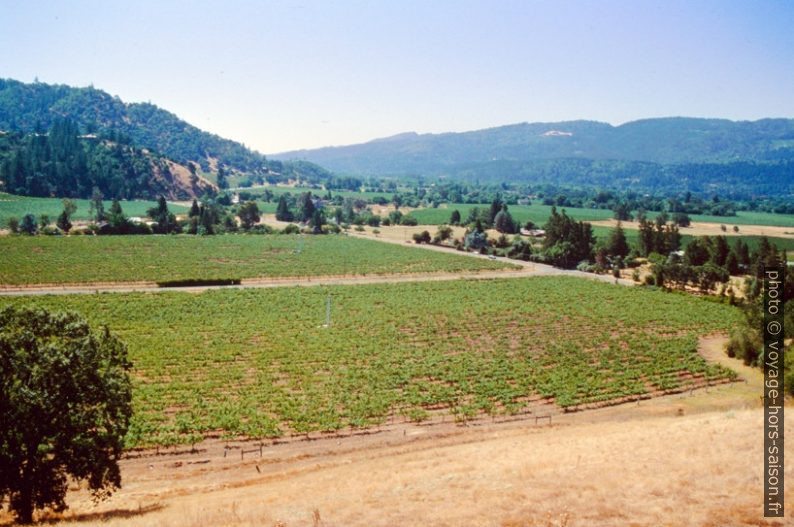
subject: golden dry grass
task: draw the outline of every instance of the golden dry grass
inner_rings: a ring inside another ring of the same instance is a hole
[[[761,507],[762,413],[757,409],[679,415],[675,414],[630,421],[611,420],[540,428],[526,426],[494,432],[473,432],[444,441],[438,439],[317,457],[303,463],[294,461],[274,470],[257,471],[258,459],[226,467],[239,475],[218,473],[218,468],[183,479],[176,476],[130,485],[102,509],[119,511],[118,515],[87,517],[65,525],[144,525],[165,526],[199,525],[370,526],[419,525],[569,526],[658,525],[705,526],[785,525],[781,522],[763,521]],[[84,499],[75,503],[74,514],[85,514],[92,509]],[[139,505],[144,508],[142,515],[133,514]],[[786,471],[792,473],[791,456]],[[791,420],[786,431],[792,434]]]
[[[715,223],[699,222],[693,221],[689,227],[681,228],[681,233],[693,236],[717,236],[721,235],[730,236],[764,236],[780,238],[794,238],[794,228],[790,227],[776,226],[754,225],[739,224],[740,232],[734,232],[731,227],[734,223],[726,222],[728,227],[726,231],[722,231],[720,224]],[[611,219],[606,220],[596,220],[588,222],[595,226],[601,226],[613,228],[617,225],[617,220]],[[623,228],[637,230],[639,229],[639,223],[636,221],[622,221]]]

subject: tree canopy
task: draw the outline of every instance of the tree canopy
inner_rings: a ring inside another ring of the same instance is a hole
[[[130,368],[125,345],[105,328],[94,332],[82,317],[74,313],[50,313],[40,309],[17,309],[8,307],[0,311],[0,413],[5,423],[0,429],[0,499],[9,498],[10,506],[22,523],[31,523],[34,509],[50,506],[57,510],[64,510],[68,476],[86,481],[95,499],[105,498],[122,483],[118,464],[132,412]]]
[[[543,246],[547,259],[554,264],[563,267],[573,267],[581,261],[591,259],[595,242],[592,227],[589,223],[574,220],[568,216],[564,210],[560,213],[553,207],[548,221],[544,227],[547,235],[544,239]]]

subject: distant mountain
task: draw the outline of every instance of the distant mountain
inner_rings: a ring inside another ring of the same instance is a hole
[[[743,178],[757,166],[787,183],[787,189],[794,183],[794,119],[765,119],[754,122],[690,118],[657,118],[631,122],[618,126],[592,121],[574,121],[554,123],[524,123],[462,133],[423,134],[405,133],[356,145],[287,152],[270,156],[282,160],[300,159],[316,163],[336,172],[368,176],[438,176],[472,180],[545,182],[617,186],[629,184],[637,188],[649,188],[657,184],[673,185],[682,183],[691,190],[708,191],[725,178],[737,177],[751,185],[755,184]]]
[[[60,121],[66,119],[77,123],[81,135],[113,135],[124,139],[125,143],[137,149],[144,149],[155,158],[163,158],[184,168],[195,162],[205,173],[216,172],[220,166],[229,173],[256,174],[261,177],[269,175],[315,180],[331,176],[328,172],[317,166],[307,163],[290,164],[267,160],[265,156],[238,143],[198,129],[169,112],[149,103],[125,103],[119,99],[93,87],[81,88],[40,83],[24,83],[9,79],[0,79],[0,132],[15,134],[45,133]],[[175,194],[184,194],[183,188]]]

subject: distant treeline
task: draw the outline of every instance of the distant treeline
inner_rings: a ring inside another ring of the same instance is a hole
[[[687,191],[698,194],[716,194],[737,199],[746,199],[756,196],[794,196],[794,162],[790,159],[774,160],[762,162],[748,161],[721,163],[677,164],[661,164],[649,162],[580,159],[575,158],[533,161],[495,161],[461,166],[446,172],[459,179],[492,183],[507,182],[537,185],[551,184],[593,189],[630,190],[641,193],[645,192],[667,194],[675,192]]]

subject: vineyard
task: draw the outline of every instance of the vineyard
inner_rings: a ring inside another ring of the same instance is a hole
[[[706,363],[696,352],[697,336],[731,328],[741,317],[733,307],[679,294],[624,287],[567,277],[525,279],[210,291],[204,293],[108,294],[2,299],[0,305],[22,304],[82,312],[94,324],[106,324],[128,344],[134,367],[134,422],[127,439],[129,446],[184,443],[209,434],[256,437],[275,437],[371,427],[392,419],[424,420],[457,419],[569,410],[656,395],[731,379],[733,372]],[[332,303],[330,327],[324,327],[328,297]]]
[[[0,284],[73,283],[234,279],[261,277],[300,277],[324,275],[364,275],[402,273],[455,272],[502,269],[510,269],[512,264],[477,259],[450,253],[424,251],[419,256],[415,249],[339,235],[315,236],[287,235],[246,235],[200,236],[178,235],[174,236],[140,236],[0,237]]]

